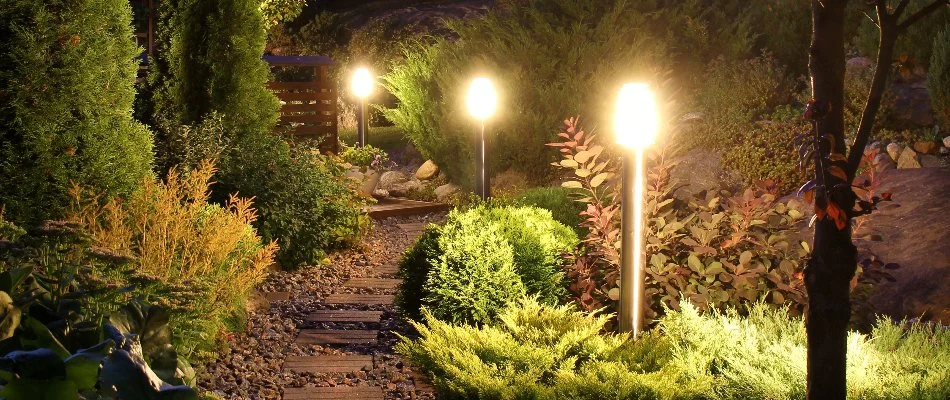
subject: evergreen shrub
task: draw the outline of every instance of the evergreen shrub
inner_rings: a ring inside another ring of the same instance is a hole
[[[931,102],[936,115],[943,125],[943,131],[950,131],[950,22],[945,27],[935,38],[933,42],[933,51],[930,62],[930,67],[928,75],[928,88],[931,98]]]
[[[543,145],[553,139],[562,115],[588,114],[606,126],[610,116],[602,111],[611,109],[617,86],[624,81],[652,79],[654,69],[668,65],[666,49],[649,31],[654,22],[648,15],[653,6],[620,1],[582,2],[563,0],[528,0],[516,6],[500,7],[483,17],[449,24],[457,40],[440,39],[410,47],[406,53],[406,60],[383,77],[384,85],[400,102],[395,108],[385,110],[384,115],[406,133],[423,155],[434,160],[452,181],[465,185],[471,184],[474,120],[465,112],[464,101],[467,85],[477,74],[490,77],[498,89],[502,106],[489,122],[490,166],[491,171],[505,171],[512,168],[542,182],[548,175],[540,173],[557,155]]]
[[[409,316],[419,318],[421,306],[429,309],[434,316],[451,321],[484,323],[492,320],[499,309],[526,294],[536,296],[547,305],[561,302],[567,294],[563,277],[561,253],[573,250],[578,241],[576,234],[569,228],[553,220],[548,211],[533,207],[492,207],[481,205],[465,211],[453,211],[444,226],[430,225],[424,234],[404,256],[400,264],[400,274],[405,282],[397,296],[397,303]]]
[[[549,211],[554,219],[558,222],[566,226],[574,228],[578,232],[579,236],[584,234],[580,225],[582,218],[580,214],[587,207],[582,203],[577,201],[571,197],[571,189],[560,187],[536,187],[522,192],[515,200],[516,204],[541,208]]]
[[[30,226],[43,219],[60,218],[69,201],[68,190],[72,183],[78,183],[110,196],[128,194],[150,173],[152,161],[152,142],[150,132],[132,118],[138,49],[132,39],[131,8],[125,0],[9,0],[0,7],[0,207],[5,208],[7,219]]]
[[[578,312],[569,307],[551,307],[527,300],[500,311],[497,323],[478,327],[448,323],[427,315],[426,324],[413,322],[421,337],[416,340],[404,339],[395,349],[430,376],[443,398],[479,399],[805,399],[806,338],[803,320],[761,304],[752,307],[744,317],[733,311],[702,313],[686,301],[680,311],[668,310],[654,330],[646,332],[634,342],[629,336],[603,332],[610,317]],[[943,355],[950,351],[950,331],[936,324],[898,324],[882,319],[868,336],[852,331],[848,341],[848,399],[944,399],[950,394],[950,361]]]

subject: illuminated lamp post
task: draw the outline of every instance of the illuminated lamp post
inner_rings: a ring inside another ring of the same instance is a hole
[[[485,120],[493,115],[497,106],[497,96],[492,82],[486,78],[481,77],[475,79],[470,86],[467,97],[467,107],[471,115],[479,121],[480,125],[480,134],[476,156],[477,191],[480,197],[484,200],[490,196],[490,178],[487,173],[486,160],[485,127]]]
[[[358,147],[363,147],[366,143],[366,133],[368,129],[366,114],[366,99],[372,92],[374,85],[374,79],[367,68],[358,68],[354,73],[351,84],[352,93],[359,98],[359,106],[357,110],[358,130]]]
[[[628,83],[623,86],[619,95],[615,119],[616,142],[625,148],[622,175],[622,231],[620,309],[619,325],[622,332],[632,332],[635,340],[643,328],[645,306],[644,293],[645,268],[643,242],[644,148],[653,143],[658,129],[657,109],[653,93],[646,83]]]

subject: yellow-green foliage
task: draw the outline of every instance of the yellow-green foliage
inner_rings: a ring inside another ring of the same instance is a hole
[[[188,354],[195,350],[206,349],[226,327],[230,320],[242,317],[246,309],[246,301],[254,286],[262,280],[277,248],[274,243],[264,245],[251,224],[256,217],[250,200],[232,196],[225,208],[207,202],[210,180],[215,171],[211,163],[202,163],[197,169],[182,177],[172,168],[165,182],[146,179],[139,190],[125,200],[114,199],[101,204],[80,190],[74,190],[74,204],[68,215],[71,221],[84,223],[99,246],[125,252],[135,257],[135,270],[150,275],[167,284],[188,286],[192,291],[194,303],[181,305],[184,309],[173,310],[172,321],[181,344],[179,351]],[[177,304],[178,299],[158,299]]]
[[[761,304],[751,308],[748,317],[732,312],[702,314],[686,302],[680,311],[668,311],[657,328],[644,334],[636,343],[625,335],[602,333],[608,317],[577,312],[570,307],[549,307],[528,299],[501,312],[498,324],[480,327],[450,324],[427,316],[427,325],[415,323],[421,337],[414,341],[405,339],[395,348],[431,376],[442,398],[500,399],[804,399],[806,347],[803,321]],[[849,338],[848,385],[850,399],[945,399],[950,393],[950,331],[937,325],[913,325],[906,327],[882,320],[870,335],[852,333]]]

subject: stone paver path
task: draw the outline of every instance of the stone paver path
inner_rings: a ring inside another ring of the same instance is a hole
[[[378,222],[360,248],[331,255],[330,264],[273,273],[260,289],[266,302],[249,317],[247,333],[235,337],[217,359],[205,365],[199,381],[203,389],[213,391],[224,399],[345,400],[369,399],[390,400],[402,399],[434,400],[434,388],[425,383],[425,378],[393,352],[393,346],[399,342],[399,336],[411,336],[415,334],[393,305],[394,295],[402,281],[397,278],[399,257],[421,234],[428,223],[439,221],[444,213],[420,217],[400,217]]]

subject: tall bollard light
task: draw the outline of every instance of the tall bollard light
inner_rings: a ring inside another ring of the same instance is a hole
[[[374,84],[374,80],[371,74],[367,68],[358,68],[353,75],[351,88],[353,93],[359,100],[359,105],[357,110],[358,134],[358,147],[363,147],[366,143],[366,134],[368,130],[368,125],[366,119],[366,99],[372,92]]]
[[[643,83],[628,83],[623,86],[619,95],[615,117],[616,142],[625,148],[622,173],[622,230],[620,308],[619,324],[621,332],[632,332],[634,339],[638,337],[643,328],[645,306],[644,293],[645,270],[643,245],[644,149],[654,142],[658,128],[657,108],[653,94],[648,85]]]
[[[488,174],[486,163],[485,120],[493,115],[497,106],[497,96],[492,82],[486,78],[481,77],[475,79],[470,86],[467,97],[467,107],[471,115],[480,122],[478,147],[476,150],[476,180],[478,195],[484,200],[490,196],[490,178]]]

